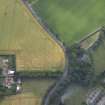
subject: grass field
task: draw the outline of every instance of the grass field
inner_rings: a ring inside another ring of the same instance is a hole
[[[94,66],[97,74],[98,74],[104,71],[105,69],[105,39],[103,37],[103,40],[100,45],[92,54],[94,62]]]
[[[89,90],[82,87],[76,86],[71,87],[74,89],[69,88],[71,89],[67,92],[67,97],[65,99],[65,103],[64,101],[65,105],[82,105],[82,102],[85,102],[87,93],[88,91]],[[69,91],[70,91],[70,92],[69,93]]]
[[[65,105],[86,105],[82,103],[86,102],[86,100],[89,94],[90,95],[92,91],[93,93],[93,90],[98,89],[104,89],[105,91],[105,88],[101,87],[103,86],[97,85],[94,87],[90,87],[86,88],[85,86],[85,88],[80,86],[73,86],[74,88],[73,89],[75,90],[73,90],[71,95],[71,92],[66,93],[68,94],[68,96],[65,100]],[[69,91],[71,91],[70,89]]]
[[[55,31],[54,32],[59,34],[60,39],[68,45],[70,45],[76,41],[81,39],[84,35],[90,32],[91,32],[101,25],[105,24],[105,20],[104,16],[105,12],[104,0],[77,0],[79,1],[75,0],[29,0],[31,3],[34,10],[36,10],[37,14],[43,19],[43,21],[47,22],[51,30]]]
[[[6,97],[1,103],[0,101],[0,105],[40,105],[41,101],[43,97],[43,96],[48,88],[54,81],[48,80],[31,80],[23,82],[23,92],[20,94],[8,97]]]
[[[28,70],[32,70],[39,69],[44,70],[59,69],[63,68],[65,60],[64,55],[64,53],[57,43],[53,40],[50,36],[39,24],[36,20],[31,14],[24,4],[23,4],[21,0],[0,0],[0,53],[5,54],[3,53],[9,54],[13,53],[16,54],[16,58],[17,68],[19,70],[24,70],[22,69]]]

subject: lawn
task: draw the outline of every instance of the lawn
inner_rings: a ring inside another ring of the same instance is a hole
[[[26,7],[22,2],[21,0],[0,0],[0,54],[16,54],[16,58],[17,70],[48,70],[59,69],[63,69],[65,60],[64,55],[64,53],[60,46],[53,40],[50,36],[40,25],[32,15]]]
[[[74,43],[75,41],[79,40],[85,35],[90,32],[94,31],[96,28],[100,27],[100,26],[105,24],[105,20],[104,16],[105,12],[104,0],[29,0],[32,5],[33,8],[42,19],[44,22],[48,24],[50,29],[55,33],[57,33],[60,38],[62,42],[64,42],[68,45],[70,45]]]
[[[20,94],[15,95],[13,96],[7,97],[3,100],[2,101],[0,104],[1,105],[40,105],[41,103],[41,99],[42,101],[43,96],[48,88],[54,81],[50,80],[31,80],[23,82],[23,92]]]

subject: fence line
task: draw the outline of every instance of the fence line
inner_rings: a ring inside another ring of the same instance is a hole
[[[80,45],[83,41],[84,41],[91,37],[92,36],[96,35],[94,34],[102,30],[102,27],[97,28],[95,31],[94,31],[88,34],[79,41],[78,41]]]

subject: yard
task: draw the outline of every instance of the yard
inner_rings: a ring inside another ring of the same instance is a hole
[[[77,0],[79,1],[75,0],[29,0],[32,5],[33,8],[42,19],[45,23],[47,23],[49,28],[55,33],[57,33],[60,38],[62,42],[64,42],[68,45],[70,45],[79,40],[83,37],[90,32],[94,31],[96,28],[100,27],[100,26],[105,24],[105,20],[104,16],[105,12],[104,0]]]
[[[27,80],[23,82],[23,92],[20,94],[18,94],[13,96],[7,97],[3,100],[0,102],[0,105],[40,105],[42,99],[45,93],[48,88],[54,81],[50,80]]]
[[[8,0],[10,1],[4,0],[0,0],[0,54],[16,54],[16,62],[17,70],[50,70],[63,69],[65,60],[64,55],[64,53],[61,48],[50,36],[40,25],[32,15],[26,7],[22,2],[21,0]]]

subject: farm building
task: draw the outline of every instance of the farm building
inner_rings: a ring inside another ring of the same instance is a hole
[[[16,71],[15,64],[16,66],[15,62],[16,63],[14,59],[14,55],[0,55],[0,64],[1,76],[3,76],[3,79],[1,84],[5,87],[9,89],[12,89],[14,84],[15,86],[16,84],[16,92],[17,90],[18,91],[21,89],[21,86],[18,86],[18,85],[17,81],[16,83],[16,77],[15,79],[16,75],[15,73]],[[17,89],[17,87],[18,87],[18,90]]]
[[[105,96],[103,97],[102,98],[97,104],[98,105],[105,105]]]
[[[86,101],[87,105],[97,105],[97,104],[104,95],[104,93],[102,89],[96,89],[92,91],[87,97]]]

